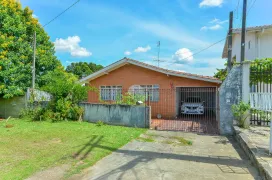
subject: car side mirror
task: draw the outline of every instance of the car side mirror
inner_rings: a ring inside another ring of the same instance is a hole
[[[204,101],[201,103],[205,104],[207,102]]]

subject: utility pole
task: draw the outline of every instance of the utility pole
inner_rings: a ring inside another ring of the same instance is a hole
[[[247,8],[247,0],[243,0],[243,11],[242,24],[241,39],[241,63],[244,62],[245,58],[245,40],[246,28],[246,24]]]
[[[229,25],[228,40],[228,59],[227,66],[227,70],[229,73],[232,67],[232,37],[233,21],[233,11],[231,11],[229,15]]]
[[[35,84],[35,65],[36,51],[36,31],[34,31],[33,42],[33,58],[32,73],[32,89],[34,92]]]

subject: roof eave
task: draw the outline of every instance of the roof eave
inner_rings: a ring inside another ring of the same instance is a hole
[[[209,82],[220,83],[218,84],[222,83],[222,81],[214,79],[203,78],[199,77],[192,76],[184,74],[177,74],[169,72],[162,70],[155,70],[151,67],[144,66],[140,64],[136,63],[132,61],[129,61],[129,63],[139,66],[141,66],[141,67],[156,71],[164,74],[174,76],[188,78],[190,79],[201,80]]]
[[[87,83],[92,80],[97,78],[104,74],[106,71],[107,73],[124,65],[129,63],[134,65],[138,66],[155,71],[168,75],[174,76],[187,78],[190,79],[200,80],[208,82],[216,83],[220,84],[223,82],[221,81],[216,79],[212,79],[206,78],[198,77],[191,75],[181,74],[177,74],[163,70],[155,69],[151,67],[147,66],[145,66],[142,64],[137,63],[128,59],[125,58],[104,68],[78,81],[81,83]]]

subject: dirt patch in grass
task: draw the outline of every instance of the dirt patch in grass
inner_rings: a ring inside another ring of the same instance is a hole
[[[15,126],[11,124],[7,124],[6,123],[5,128],[11,128]]]

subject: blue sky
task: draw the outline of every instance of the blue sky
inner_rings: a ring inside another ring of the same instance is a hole
[[[81,0],[80,2],[45,28],[56,48],[56,54],[64,66],[68,65],[72,62],[79,62],[81,61],[97,63],[106,66],[126,56],[133,59],[156,65],[157,54],[158,50],[156,42],[161,41],[160,59],[164,61],[160,63],[160,67],[192,73],[206,75],[213,75],[217,68],[222,68],[225,62],[221,57],[224,41],[201,53],[191,56],[194,53],[226,37],[228,26],[228,21],[229,11],[234,10],[234,27],[241,27],[242,0],[139,0],[135,1],[129,0]],[[41,24],[45,24],[76,1],[77,0],[20,0],[24,7],[28,6],[34,11],[34,15],[38,18]],[[272,6],[272,0],[253,0],[248,0],[248,4],[249,10],[247,18],[247,26],[251,26],[268,24],[272,24],[272,20],[269,16]]]

